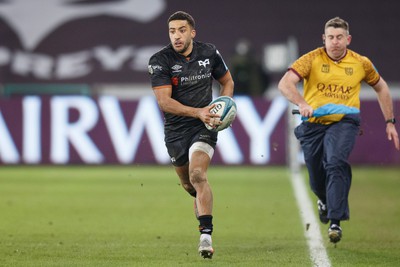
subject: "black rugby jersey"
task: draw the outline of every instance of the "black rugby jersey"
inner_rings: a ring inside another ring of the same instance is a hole
[[[193,50],[189,61],[182,55],[174,51],[172,45],[170,44],[152,56],[149,61],[149,71],[152,87],[156,87],[166,85],[172,85],[172,98],[176,100],[184,105],[198,108],[207,106],[212,100],[212,87],[213,79],[217,80],[225,75],[228,69],[221,56],[214,45],[195,41],[193,41]],[[194,127],[203,124],[201,120],[191,117],[184,117],[164,112],[166,138],[168,139],[167,134],[173,132],[182,134]]]

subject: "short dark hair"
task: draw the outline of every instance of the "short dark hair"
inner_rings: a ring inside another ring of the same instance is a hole
[[[347,31],[348,34],[349,32],[349,26],[348,22],[347,22],[339,17],[335,17],[326,22],[324,30],[325,29],[329,28],[327,27],[341,28]]]
[[[176,20],[186,20],[190,26],[194,29],[195,29],[195,22],[192,16],[186,12],[182,11],[177,11],[170,16],[168,20],[168,25],[169,23],[170,22]]]

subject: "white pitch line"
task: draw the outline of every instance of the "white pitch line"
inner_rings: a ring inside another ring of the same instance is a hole
[[[314,267],[331,267],[331,263],[327,254],[327,252],[324,246],[319,225],[319,221],[316,217],[313,211],[313,206],[310,199],[302,176],[300,173],[296,173],[292,171],[291,174],[291,180],[295,195],[302,219],[305,231],[305,234],[310,252],[310,257]]]

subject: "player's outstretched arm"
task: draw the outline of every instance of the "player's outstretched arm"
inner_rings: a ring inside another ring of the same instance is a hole
[[[387,84],[382,77],[381,77],[378,83],[375,85],[373,87],[376,92],[378,97],[378,101],[385,120],[388,120],[394,118],[393,108],[393,104],[389,88]],[[400,144],[398,134],[395,125],[392,123],[387,123],[386,127],[386,131],[388,140],[393,141],[396,149],[400,151]]]

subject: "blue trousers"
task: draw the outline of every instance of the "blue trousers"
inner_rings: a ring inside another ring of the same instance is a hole
[[[348,220],[350,216],[348,199],[352,178],[351,166],[348,161],[350,154],[353,149],[359,130],[360,119],[358,115],[347,115],[339,122],[327,125],[305,122],[296,127],[294,132],[301,145],[304,153],[305,161],[308,170],[311,189],[317,197],[327,205],[328,211],[328,218],[338,220]]]

